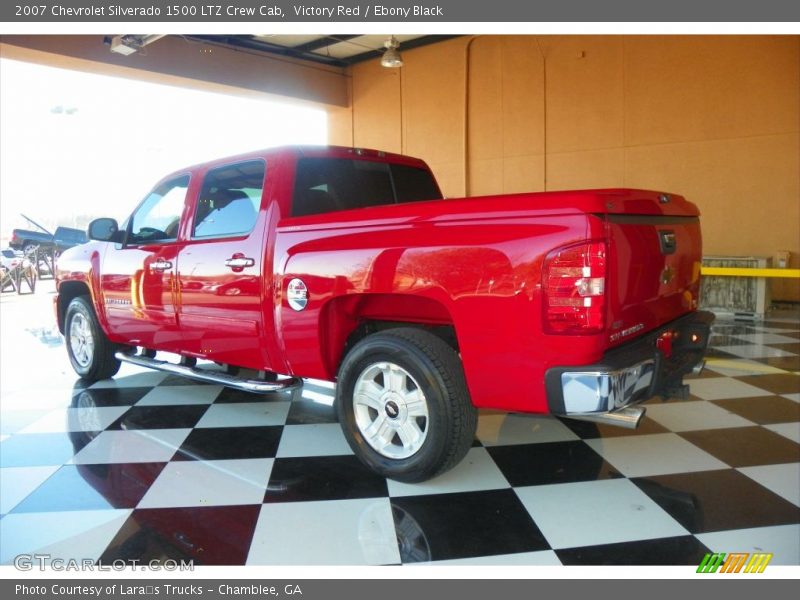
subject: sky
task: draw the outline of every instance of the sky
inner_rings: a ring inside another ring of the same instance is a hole
[[[325,144],[328,136],[325,111],[287,103],[242,98],[0,59],[0,238],[9,238],[12,227],[30,228],[19,214],[23,213],[51,229],[58,225],[83,227],[88,219],[106,215],[123,221],[159,178],[177,169],[203,161],[252,150],[290,143]]]

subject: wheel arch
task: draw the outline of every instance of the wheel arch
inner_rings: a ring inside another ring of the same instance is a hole
[[[383,330],[400,327],[409,327],[427,330],[441,338],[458,352],[458,341],[454,322],[450,312],[445,305],[438,301],[427,297],[404,294],[363,294],[335,298],[328,302],[321,311],[319,327],[320,337],[320,351],[325,365],[325,369],[331,376],[335,377],[344,358],[353,346],[369,335]]]
[[[87,296],[91,297],[91,292],[89,287],[86,282],[80,281],[64,281],[59,285],[58,296],[56,307],[58,329],[63,335],[64,331],[66,314],[67,308],[74,298],[81,296]]]

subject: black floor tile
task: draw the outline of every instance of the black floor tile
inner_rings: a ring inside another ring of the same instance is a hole
[[[778,434],[759,426],[683,432],[678,433],[685,439],[732,467],[740,467],[773,464],[791,463],[800,461],[800,445]]]
[[[256,458],[273,458],[276,454],[283,428],[282,426],[264,426],[258,427],[202,428],[193,430],[186,439],[177,452],[173,460],[210,460]]]
[[[213,384],[177,375],[170,374],[159,383],[157,387],[168,386],[198,386],[215,385]]]
[[[800,393],[800,376],[792,374],[765,374],[763,375],[755,375],[735,377],[738,380],[775,394],[783,394]]]
[[[452,559],[545,550],[551,548],[513,491],[507,490],[416,496],[392,498],[392,508],[402,563]]]
[[[129,564],[147,564],[151,561],[161,564],[168,560],[192,560],[197,565],[241,565],[245,564],[260,510],[260,505],[244,505],[240,506],[144,509],[134,510],[123,526],[97,561],[101,564],[110,564],[117,560]]]
[[[150,387],[122,387],[116,388],[85,389],[75,394],[70,405],[78,408],[91,407],[102,407],[131,406],[137,403],[153,389]]]
[[[800,356],[791,356],[787,357],[774,357],[751,359],[760,363],[779,369],[791,372],[800,372]]]
[[[736,359],[741,359],[741,357],[731,353],[720,350],[714,347],[709,347],[705,354],[705,359],[713,358]]]
[[[512,486],[523,486],[578,482],[623,477],[619,472],[582,441],[544,443],[491,447],[487,450],[506,478]]]
[[[264,499],[264,503],[277,502],[331,500],[389,496],[385,478],[377,475],[368,469],[353,455],[343,456],[308,457],[294,458],[277,458],[273,465],[269,482]]]
[[[39,433],[35,434],[15,434],[0,443],[0,467],[15,467],[61,465],[70,460],[83,446],[76,447],[73,443],[72,436],[67,433]],[[92,436],[96,436],[100,432],[84,432],[85,441],[89,441]]]
[[[677,537],[635,541],[578,548],[563,549],[555,551],[563,565],[634,565],[638,566],[657,565],[698,565],[710,550],[694,536]]]
[[[118,464],[70,465],[63,466],[13,509],[14,513],[132,508],[136,506],[163,469],[166,463],[140,463]]]
[[[133,406],[106,429],[111,430],[165,429],[178,429],[193,428],[201,418],[208,408],[208,405],[159,405],[157,406]]]
[[[787,352],[793,353],[794,355],[800,354],[800,342],[796,342],[792,343],[766,344],[766,346]]]
[[[333,406],[300,397],[292,400],[286,422],[287,425],[316,424],[325,424],[338,422],[336,412]]]
[[[256,394],[231,388],[224,388],[216,398],[213,404],[242,403],[248,403],[257,402],[262,400],[267,401],[284,401],[290,398],[290,392],[277,392],[265,394]]]
[[[780,396],[768,396],[764,397],[742,398],[718,400],[711,402],[724,409],[759,424],[770,424],[800,421],[800,404]]]
[[[635,484],[685,528],[692,533],[698,533],[800,523],[800,508],[770,491],[736,470],[722,470],[657,476],[631,479]]]

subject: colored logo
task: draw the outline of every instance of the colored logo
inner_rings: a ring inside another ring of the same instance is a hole
[[[696,573],[763,573],[773,556],[773,553],[707,553],[704,557],[697,569]]]

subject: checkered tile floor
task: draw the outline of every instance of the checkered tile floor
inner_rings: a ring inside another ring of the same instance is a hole
[[[63,558],[110,560],[192,559],[207,565],[349,564],[390,565],[422,562],[531,565],[544,564],[697,565],[707,551],[774,552],[773,564],[800,565],[800,321],[783,320],[753,324],[718,321],[706,373],[690,380],[692,396],[686,401],[650,401],[643,425],[635,431],[538,416],[482,412],[474,445],[461,465],[438,479],[417,486],[388,481],[369,472],[353,456],[340,431],[331,406],[333,386],[310,381],[302,391],[261,397],[124,366],[119,376],[84,389],[66,367],[63,347],[45,335],[30,336],[31,361],[41,361],[22,386],[24,351],[3,358],[3,384],[0,420],[0,562],[7,565],[19,553],[44,552]]]

